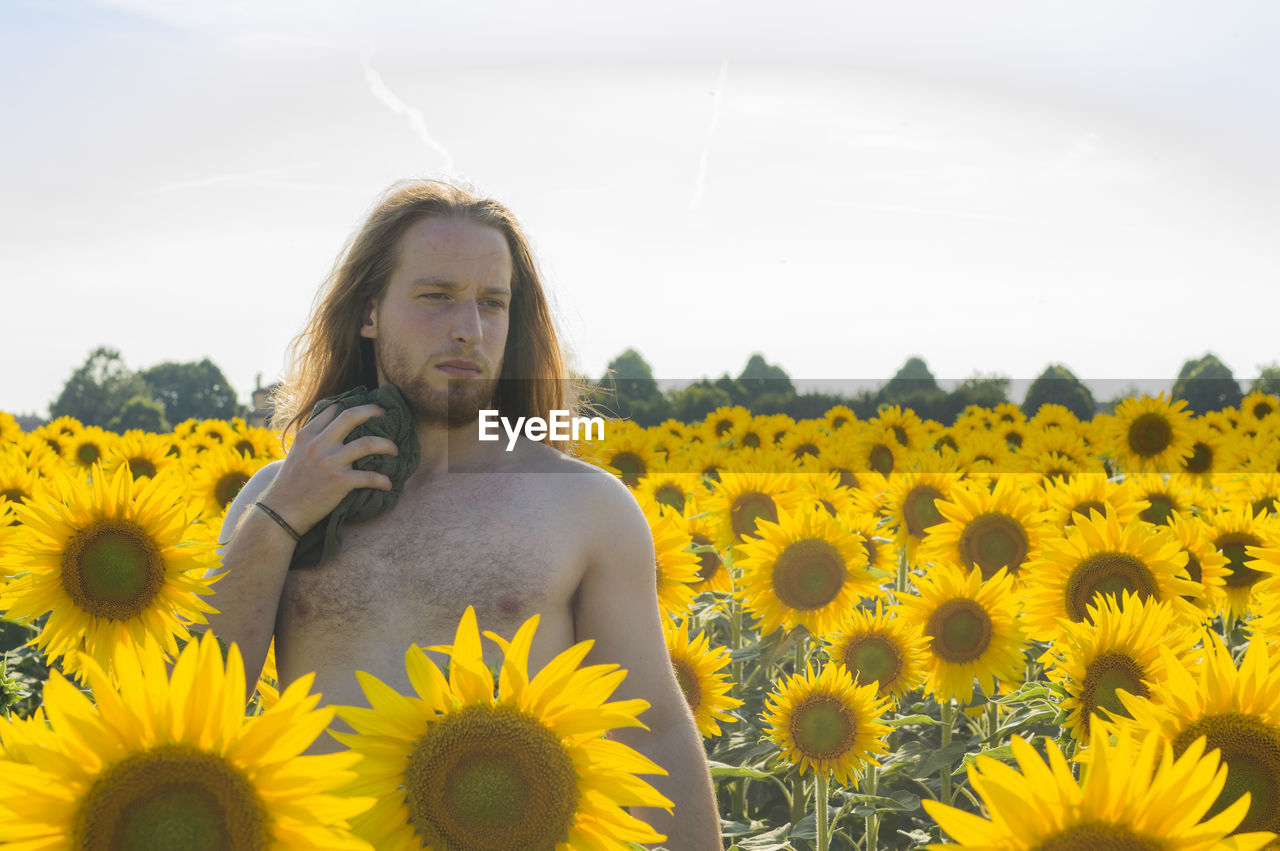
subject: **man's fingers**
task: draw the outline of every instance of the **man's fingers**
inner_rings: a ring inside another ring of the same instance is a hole
[[[329,427],[325,429],[326,434],[333,433],[339,441],[345,440],[346,436],[358,425],[372,419],[385,414],[386,410],[377,404],[367,404],[349,408],[343,411],[331,422]]]
[[[391,479],[386,475],[369,471],[352,471],[356,474],[354,480],[356,483],[353,489],[361,487],[388,491],[392,490],[393,486]]]
[[[383,454],[395,456],[399,454],[398,444],[387,438],[368,435],[344,444],[334,457],[340,463],[345,466],[349,465],[360,458],[374,454]]]

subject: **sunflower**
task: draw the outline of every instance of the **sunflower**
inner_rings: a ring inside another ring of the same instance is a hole
[[[850,425],[858,422],[858,416],[852,409],[844,405],[836,405],[826,411],[823,417],[829,429],[833,432]]]
[[[1080,420],[1070,409],[1063,405],[1055,403],[1043,403],[1031,418],[1026,420],[1027,430],[1029,434],[1041,433],[1055,429],[1073,431],[1079,430]]]
[[[972,701],[974,678],[987,696],[994,696],[997,681],[1019,682],[1025,673],[1024,649],[1025,636],[1017,620],[1017,600],[1013,592],[1012,577],[1002,568],[989,580],[983,582],[981,570],[976,566],[967,574],[955,566],[943,565],[915,583],[919,596],[905,596],[894,611],[919,627],[929,644],[927,660],[929,675],[926,690],[939,702],[957,699],[964,705]]]
[[[977,565],[988,580],[1002,567],[1018,581],[1025,563],[1038,550],[1041,531],[1034,494],[1023,487],[1018,474],[1006,474],[997,478],[994,488],[989,491],[983,486],[961,483],[952,489],[950,497],[936,504],[943,521],[932,527],[919,553],[921,561],[947,562],[969,570]]]
[[[820,453],[821,447],[830,439],[830,435],[822,421],[804,420],[795,425],[777,444],[777,448],[792,458],[796,464],[808,458],[816,458]]]
[[[894,576],[897,569],[892,541],[885,534],[885,530],[879,518],[864,510],[856,510],[838,515],[841,522],[848,529],[861,537],[863,547],[867,555],[867,567],[873,576],[886,578]]]
[[[1013,457],[1013,470],[1019,472],[1034,472],[1050,478],[1068,478],[1075,473],[1105,473],[1105,468],[1089,447],[1081,433],[1080,425],[1067,428],[1059,428],[1030,432]]]
[[[862,609],[854,609],[838,629],[824,637],[828,659],[844,665],[861,684],[877,683],[876,697],[891,698],[896,704],[909,692],[923,684],[926,678],[925,668],[927,657],[926,643],[918,628],[905,619],[892,617],[883,610],[881,602],[877,601],[874,615]]]
[[[700,475],[689,471],[681,465],[674,470],[670,461],[659,461],[651,465],[646,475],[640,478],[635,488],[636,494],[642,494],[679,512],[684,512],[687,502],[697,495],[709,492]]]
[[[833,471],[820,474],[805,475],[798,478],[799,492],[809,499],[818,502],[832,516],[848,514],[857,510],[858,506],[854,495],[855,491],[840,484],[840,476]]]
[[[221,518],[242,488],[261,467],[265,466],[266,461],[244,456],[231,447],[211,448],[199,455],[190,473],[190,486],[193,501],[200,507],[201,517],[212,519]]]
[[[668,469],[695,474],[710,482],[718,482],[722,472],[733,456],[732,450],[712,445],[705,445],[695,442],[680,446],[673,454],[669,455],[665,465]]]
[[[657,451],[654,440],[647,430],[629,421],[611,421],[606,441],[579,441],[578,446],[581,456],[586,460],[604,468],[618,477],[630,488],[634,488],[653,463],[662,459],[662,455]]]
[[[177,652],[177,639],[189,638],[185,623],[205,623],[204,613],[217,611],[200,597],[211,594],[214,579],[204,579],[205,571],[217,564],[213,546],[190,543],[186,533],[192,518],[185,495],[170,479],[134,480],[125,466],[109,477],[96,466],[90,485],[67,473],[52,482],[60,497],[14,507],[27,533],[17,542],[25,571],[14,577],[0,596],[0,604],[9,619],[33,620],[48,612],[48,619],[33,641],[51,659],[63,656],[63,669],[72,672],[79,668],[73,651],[82,650],[110,671],[112,647],[121,643],[133,646],[158,642],[170,655]]]
[[[0,772],[0,802],[22,801],[0,818],[0,840],[22,848],[163,849],[370,849],[369,845],[351,835],[348,820],[373,804],[370,798],[338,797],[336,789],[353,778],[354,753],[300,756],[332,720],[333,708],[315,709],[321,696],[309,693],[314,674],[302,676],[287,689],[276,706],[255,717],[244,717],[244,665],[237,646],[232,644],[225,665],[216,638],[208,635],[185,646],[168,675],[160,649],[152,645],[139,654],[121,645],[113,661],[119,688],[92,657],[80,662],[93,689],[96,705],[55,670],[44,688],[44,705],[51,725],[0,723],[0,738],[4,739],[4,768]]]
[[[876,416],[868,420],[869,424],[880,429],[887,430],[892,433],[898,445],[909,452],[924,448],[926,444],[924,423],[914,411],[894,405],[881,407]]]
[[[908,560],[914,560],[915,550],[931,527],[946,520],[938,509],[939,504],[948,500],[961,475],[957,467],[947,464],[939,454],[932,453],[917,455],[918,460],[926,460],[921,469],[891,474],[888,478],[888,488],[884,503],[889,524],[895,531],[895,538],[900,551],[905,552]]]
[[[1136,519],[1122,526],[1114,509],[1108,506],[1105,517],[1094,513],[1064,530],[1064,536],[1043,537],[1040,555],[1026,566],[1031,580],[1024,588],[1026,616],[1033,639],[1053,641],[1061,634],[1060,618],[1079,623],[1089,619],[1089,605],[1105,595],[1119,595],[1128,590],[1141,598],[1170,601],[1178,615],[1199,621],[1197,607],[1183,597],[1198,598],[1204,594],[1200,586],[1187,577],[1186,558],[1173,534],[1165,527],[1156,527]]]
[[[963,436],[957,449],[956,463],[963,471],[975,473],[1006,473],[1014,469],[1015,461],[1014,455],[1003,440],[995,435],[984,431],[973,431]]]
[[[803,625],[811,633],[819,635],[834,629],[861,596],[875,594],[878,582],[867,569],[866,551],[859,536],[846,528],[817,505],[789,513],[783,510],[777,523],[762,521],[757,528],[760,537],[741,546],[742,585],[739,592],[747,608],[759,621],[762,634]]]
[[[1039,517],[1043,522],[1056,529],[1074,525],[1078,515],[1087,518],[1092,510],[1105,516],[1106,506],[1111,505],[1122,524],[1127,524],[1150,506],[1136,496],[1133,486],[1125,481],[1112,481],[1103,473],[1080,473],[1065,481],[1045,480],[1044,493],[1047,507]]]
[[[1273,838],[1269,833],[1227,836],[1243,817],[1244,807],[1236,806],[1202,821],[1229,777],[1202,738],[1174,757],[1170,747],[1154,734],[1140,736],[1124,731],[1112,743],[1102,725],[1095,725],[1089,740],[1089,760],[1078,783],[1057,744],[1046,739],[1047,764],[1029,743],[1015,734],[1010,744],[1018,770],[990,756],[979,755],[968,772],[971,787],[981,796],[988,819],[926,798],[922,806],[957,844],[931,845],[934,851],[993,849],[1028,851],[1044,849],[1167,849],[1181,851],[1208,851],[1261,849]]]
[[[1185,400],[1166,401],[1162,392],[1157,397],[1143,396],[1126,398],[1117,405],[1114,415],[1108,420],[1105,435],[1105,447],[1108,455],[1113,458],[1119,470],[1125,472],[1149,471],[1154,472],[1168,472],[1183,469],[1183,463],[1192,457],[1192,415],[1185,411]]]
[[[1146,522],[1159,525],[1168,525],[1173,515],[1191,516],[1197,508],[1207,507],[1211,497],[1201,485],[1186,474],[1178,473],[1167,475],[1147,473],[1126,475],[1125,480],[1132,485],[1135,498],[1146,501],[1149,505],[1139,513],[1138,517]]]
[[[1242,618],[1252,611],[1253,589],[1258,582],[1276,570],[1275,566],[1248,556],[1247,548],[1266,546],[1274,538],[1280,537],[1280,520],[1273,519],[1264,512],[1257,512],[1249,505],[1239,502],[1225,504],[1204,518],[1209,526],[1209,535],[1215,548],[1227,559],[1227,574],[1224,578],[1227,616]]]
[[[752,413],[743,406],[723,406],[708,414],[699,427],[699,432],[706,442],[714,444],[729,440],[731,433],[752,420]]]
[[[1067,694],[1060,707],[1070,713],[1062,724],[1077,740],[1087,740],[1091,727],[1090,719],[1104,710],[1110,715],[1127,715],[1116,694],[1120,689],[1142,697],[1150,696],[1150,686],[1165,680],[1166,665],[1159,648],[1168,648],[1179,661],[1190,662],[1200,636],[1193,625],[1176,617],[1167,603],[1141,599],[1126,592],[1123,602],[1108,596],[1090,605],[1090,616],[1085,622],[1065,624],[1063,635],[1051,650],[1050,678],[1064,683]]]
[[[764,716],[769,735],[781,749],[784,758],[803,772],[832,773],[839,785],[858,789],[858,772],[867,765],[880,766],[876,757],[889,751],[885,740],[891,728],[878,722],[889,707],[889,699],[876,697],[876,684],[857,685],[848,670],[838,663],[831,663],[816,674],[807,664],[805,674],[794,674],[770,694]]]
[[[816,461],[818,471],[837,473],[841,487],[856,489],[863,488],[868,476],[884,477],[866,472],[866,467],[851,436],[861,427],[853,423],[841,431],[836,433],[821,449]]]
[[[704,591],[715,591],[728,592],[732,591],[733,581],[725,562],[725,553],[715,545],[716,530],[709,516],[701,510],[699,502],[691,500],[683,513],[685,528],[692,541],[691,548],[698,562],[697,573],[697,581],[692,585],[695,595]]]
[[[687,623],[676,624],[664,618],[663,629],[667,648],[678,684],[693,715],[699,732],[705,738],[720,736],[719,722],[732,723],[739,720],[728,711],[743,705],[741,701],[728,694],[734,684],[718,671],[729,665],[730,659],[724,647],[711,647],[705,634],[700,633],[690,641]]]
[[[749,419],[741,421],[729,432],[720,438],[734,448],[753,448],[757,449],[773,443],[772,433],[768,431],[768,424],[765,417],[754,416]]]
[[[131,430],[120,436],[119,440],[111,447],[102,460],[103,469],[109,474],[113,473],[120,465],[127,464],[135,478],[152,477],[163,471],[178,466],[178,458],[169,452],[174,442],[167,436],[147,433],[135,430]]]
[[[1237,803],[1243,792],[1251,793],[1248,812],[1237,830],[1267,830],[1280,833],[1280,669],[1272,665],[1263,642],[1250,642],[1237,670],[1231,654],[1216,633],[1207,633],[1203,660],[1197,665],[1182,665],[1167,651],[1163,651],[1167,669],[1166,683],[1152,686],[1151,699],[1120,693],[1121,700],[1130,717],[1115,719],[1119,725],[1132,729],[1155,730],[1173,745],[1175,755],[1180,755],[1200,737],[1207,737],[1206,750],[1219,750],[1228,769],[1227,783],[1208,812],[1211,816]]]
[[[754,537],[760,521],[777,521],[780,510],[795,509],[802,501],[794,475],[760,471],[732,473],[725,471],[704,505],[709,512],[718,529],[717,543],[721,548],[728,549]]]
[[[85,473],[113,447],[118,440],[118,435],[96,426],[86,426],[68,439],[63,447],[63,456],[67,463]]]
[[[1272,422],[1280,411],[1280,398],[1273,394],[1267,393],[1261,390],[1254,390],[1244,397],[1238,407],[1242,414],[1257,422]]]
[[[1179,464],[1181,471],[1202,481],[1209,481],[1215,474],[1234,469],[1239,463],[1233,450],[1236,441],[1218,432],[1200,420],[1192,420],[1188,426],[1191,437],[1191,454]]]
[[[21,504],[30,501],[36,493],[42,474],[41,469],[32,463],[30,456],[18,449],[2,446],[0,450],[0,505],[11,503]]]
[[[493,675],[485,663],[474,608],[468,607],[459,623],[452,647],[432,647],[451,656],[447,679],[423,649],[413,644],[404,655],[407,675],[417,697],[404,697],[365,671],[356,674],[370,707],[337,706],[337,714],[357,732],[330,734],[364,757],[355,767],[361,777],[345,791],[376,796],[374,808],[353,820],[354,830],[379,849],[486,849],[545,848],[566,849],[619,847],[626,842],[657,842],[666,838],[620,808],[626,806],[671,808],[673,804],[635,774],[665,774],[664,770],[634,750],[603,735],[613,728],[643,725],[636,717],[649,706],[644,700],[606,702],[627,673],[614,664],[579,667],[593,643],[582,641],[556,656],[531,680],[528,674],[528,659],[539,617],[526,620],[509,643],[492,632],[484,633],[504,651],[496,689]]]
[[[851,441],[853,473],[858,474],[867,471],[887,475],[904,466],[911,453],[899,443],[894,432],[890,429],[868,422]]]
[[[1227,489],[1228,500],[1248,502],[1254,514],[1264,514],[1273,518],[1280,514],[1280,473],[1272,472],[1245,474],[1231,483]]]
[[[683,518],[679,513],[637,493],[638,500],[648,522],[655,550],[655,569],[657,596],[662,609],[671,614],[683,617],[691,606],[695,593],[693,586],[699,582],[699,558],[692,550],[693,540],[685,528]]]

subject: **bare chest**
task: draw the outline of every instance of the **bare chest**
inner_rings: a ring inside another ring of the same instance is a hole
[[[402,499],[392,511],[367,523],[346,527],[340,552],[312,570],[291,572],[285,582],[277,615],[277,655],[282,677],[345,660],[369,670],[402,664],[404,650],[410,645],[449,644],[466,606],[474,606],[480,626],[510,636],[531,614],[542,613],[547,627],[572,630],[568,610],[584,566],[581,539],[565,506],[533,476],[459,476],[456,481]]]

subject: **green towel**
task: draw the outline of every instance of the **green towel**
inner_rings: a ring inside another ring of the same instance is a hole
[[[356,460],[352,466],[356,469],[381,473],[391,478],[392,488],[389,492],[374,488],[357,488],[349,492],[331,513],[300,537],[290,563],[290,570],[312,568],[337,551],[341,543],[342,524],[367,521],[389,510],[396,504],[405,482],[419,464],[420,450],[411,412],[399,389],[391,384],[383,384],[373,392],[361,386],[340,395],[324,399],[317,403],[308,418],[308,422],[331,405],[338,405],[340,410],[371,403],[379,405],[388,412],[356,426],[343,442],[349,442],[367,435],[389,438],[399,446],[399,455],[371,454]]]

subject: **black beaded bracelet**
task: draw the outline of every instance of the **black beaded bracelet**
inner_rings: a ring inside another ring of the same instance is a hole
[[[290,534],[296,542],[300,539],[300,535],[295,529],[276,512],[264,503],[260,501],[253,503],[261,509],[282,528]]]

